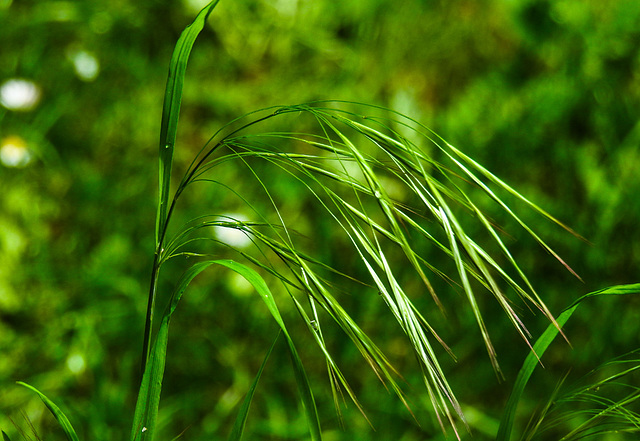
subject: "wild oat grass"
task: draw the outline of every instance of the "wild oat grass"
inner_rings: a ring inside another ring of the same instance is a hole
[[[420,362],[424,384],[435,414],[443,430],[451,429],[459,439],[467,422],[440,362],[437,345],[451,353],[436,329],[419,310],[398,277],[398,268],[410,267],[437,309],[443,307],[431,279],[440,276],[461,290],[480,331],[490,362],[499,377],[501,369],[477,298],[492,295],[518,335],[532,347],[506,407],[497,440],[510,440],[518,401],[540,358],[579,304],[577,302],[555,319],[504,242],[500,228],[483,208],[490,200],[539,243],[542,249],[573,271],[512,208],[508,199],[537,212],[549,220],[572,231],[464,153],[416,121],[390,110],[353,102],[327,101],[269,108],[247,114],[222,127],[200,150],[173,189],[173,164],[185,71],[192,47],[218,0],[207,5],[180,37],[171,58],[162,118],[159,148],[159,198],[156,218],[155,247],[148,299],[142,356],[142,377],[130,435],[132,441],[153,439],[157,434],[156,425],[167,353],[170,321],[191,281],[213,265],[236,272],[250,283],[265,304],[287,344],[311,439],[322,440],[322,430],[313,391],[292,337],[280,313],[279,302],[291,301],[309,333],[303,337],[314,340],[325,360],[331,389],[337,404],[343,393],[365,414],[360,402],[327,345],[323,328],[336,325],[347,336],[380,380],[409,408],[396,371],[384,353],[342,305],[335,279],[355,284],[385,303]],[[333,232],[344,240],[361,269],[359,277],[340,268],[317,258],[303,246],[304,242],[272,189],[274,173],[311,195],[316,207],[333,225]],[[247,219],[205,211],[182,225],[172,224],[184,196],[201,184],[209,186],[211,192],[230,192],[243,202]],[[638,429],[637,413],[622,410],[637,399],[637,390],[631,387],[631,395],[614,402],[592,399],[605,407],[597,417],[617,417],[612,426],[587,422],[572,431],[565,439],[576,439],[587,430]],[[177,257],[191,257],[189,266],[178,280],[160,318],[156,318],[159,280],[163,265]],[[541,312],[551,322],[546,332],[535,342],[512,305],[518,300]],[[274,345],[269,349],[241,408],[229,439],[241,440],[253,395]],[[257,183],[258,196],[242,194],[222,178],[219,170],[232,164],[244,172],[240,179]],[[533,439],[565,416],[556,416],[552,402],[529,428],[526,439]],[[210,234],[211,230],[230,230],[243,233],[252,244],[250,249],[239,248]],[[42,393],[34,389],[59,422],[70,441],[79,439],[63,412]],[[638,293],[640,284],[611,288],[585,296]],[[441,262],[428,258],[425,248],[438,250],[454,269],[453,274],[441,269]],[[474,223],[483,232],[478,239],[470,236],[467,225]],[[589,388],[573,392],[568,399],[582,400]],[[282,129],[278,122],[294,120],[292,129]],[[220,250],[226,250],[233,258],[220,258]],[[636,358],[627,372],[637,369]]]

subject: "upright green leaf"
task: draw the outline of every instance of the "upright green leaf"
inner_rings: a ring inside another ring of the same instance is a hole
[[[148,301],[144,335],[142,367],[144,372],[150,356],[150,350],[154,320],[157,278],[162,256],[162,244],[169,216],[169,195],[171,184],[171,175],[173,154],[176,138],[182,92],[187,63],[192,48],[195,40],[204,27],[206,20],[217,4],[219,0],[214,0],[202,9],[193,22],[182,33],[174,49],[170,63],[164,99],[159,148],[159,197],[156,216],[155,243],[156,251],[152,270],[151,285],[148,296]]]
[[[152,440],[155,432],[165,364],[168,339],[168,333],[169,319],[165,316],[161,324],[154,344],[151,350],[149,361],[146,366],[139,392],[134,415],[134,419],[130,438],[132,441],[145,440]]]
[[[168,339],[168,332],[171,317],[175,310],[182,295],[192,280],[214,262],[206,261],[194,264],[182,275],[175,289],[168,306],[164,313],[154,344],[150,352],[149,361],[146,365],[136,404],[130,439],[134,441],[143,440],[152,440],[155,432],[164,372]]]
[[[184,78],[188,59],[195,40],[204,27],[206,20],[220,0],[214,0],[202,9],[193,22],[182,33],[174,49],[170,63],[169,72],[165,92],[161,126],[159,150],[160,166],[159,173],[160,195],[156,223],[156,248],[159,247],[167,219],[172,163],[174,149],[176,138]]]

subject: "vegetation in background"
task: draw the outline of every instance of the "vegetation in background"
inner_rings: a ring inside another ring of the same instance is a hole
[[[637,184],[638,49],[635,38],[638,7],[633,1],[613,5],[531,2],[441,5],[411,2],[391,13],[387,2],[358,2],[343,9],[329,3],[233,2],[220,6],[191,61],[184,103],[183,145],[199,146],[224,121],[251,108],[328,96],[383,104],[417,117],[587,237],[594,245],[557,238],[555,229],[543,232],[585,279],[588,291],[604,285],[633,281],[638,262],[637,235],[638,202],[632,196]],[[137,3],[97,6],[92,3],[0,3],[3,23],[2,79],[24,78],[36,85],[40,95],[33,106],[17,110],[4,98],[0,122],[2,142],[2,247],[0,360],[1,412],[21,420],[15,409],[23,408],[42,434],[49,430],[40,406],[12,384],[22,378],[54,397],[60,397],[85,438],[112,438],[126,431],[125,410],[133,408],[138,345],[144,311],[140,303],[153,238],[151,221],[156,125],[169,50],[192,12],[187,6]],[[190,436],[222,430],[260,365],[265,348],[271,344],[268,319],[240,281],[214,273],[183,300],[181,313],[190,320],[174,322],[175,352],[165,393],[167,433],[177,433],[191,424]],[[633,348],[638,329],[610,324],[631,323],[637,299],[601,303],[594,309],[585,308],[581,332],[568,332],[576,349],[569,364],[588,367]],[[444,335],[459,359],[449,380],[472,412],[485,411],[473,425],[490,429],[507,399],[491,371],[478,362],[487,358],[475,348],[476,335],[455,334]],[[300,420],[286,372],[276,371],[256,397],[253,433],[305,437],[304,420]],[[346,345],[334,348],[355,372],[345,372],[371,410],[380,437],[420,438],[423,429],[408,423],[404,406],[382,400]],[[510,248],[554,312],[585,291],[550,264],[551,258],[531,254],[534,242],[517,236]],[[512,380],[528,348],[512,349],[513,339],[489,305],[483,305],[505,377]],[[382,311],[353,299],[359,319],[380,336],[395,335],[380,318]],[[350,424],[335,437],[370,437],[366,421],[346,414]],[[392,339],[385,343],[403,374],[409,357],[406,345]],[[237,218],[236,204],[199,195],[193,199]],[[448,318],[456,328],[474,319],[454,309]],[[211,304],[207,288],[212,286],[234,293]],[[195,151],[177,152],[175,168],[185,169]],[[287,208],[292,214],[307,207],[303,197],[293,198]],[[311,381],[323,381],[320,362]],[[448,311],[459,302],[453,294],[449,300]],[[561,359],[546,366],[562,370]],[[283,186],[280,195],[290,195],[291,188]]]

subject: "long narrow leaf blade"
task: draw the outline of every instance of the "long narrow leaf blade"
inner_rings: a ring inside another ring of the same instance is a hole
[[[165,365],[168,340],[168,332],[170,319],[183,293],[194,278],[211,265],[213,261],[197,262],[187,269],[180,279],[174,291],[168,308],[165,312],[157,334],[155,342],[150,353],[150,360],[146,367],[141,384],[134,414],[131,436],[132,441],[143,440],[152,440],[155,431]]]
[[[253,398],[254,394],[263,371],[277,341],[279,336],[279,333],[267,353],[241,406],[228,441],[241,441],[249,411]]]
[[[218,260],[214,262],[226,267],[236,272],[245,278],[256,290],[267,306],[272,315],[282,330],[287,341],[294,369],[294,372],[309,426],[311,439],[314,441],[320,441],[322,438],[318,412],[313,395],[310,384],[300,358],[280,314],[272,294],[263,278],[254,270],[240,263],[230,260]]]
[[[163,319],[150,354],[150,359],[146,366],[139,392],[134,415],[134,419],[130,438],[132,441],[147,440],[152,440],[155,432],[166,357],[166,353],[168,341],[168,331],[169,319]]]
[[[513,427],[517,405],[530,378],[534,370],[539,364],[539,360],[558,334],[560,329],[569,319],[583,300],[590,297],[605,295],[619,295],[640,294],[640,284],[631,284],[615,286],[589,293],[581,297],[561,313],[556,320],[557,324],[551,323],[535,343],[532,350],[526,358],[524,363],[516,379],[515,385],[502,417],[496,441],[509,441]]]
[[[76,433],[68,419],[62,411],[52,401],[36,388],[26,383],[18,381],[17,384],[21,385],[31,390],[37,394],[56,419],[65,433],[69,441],[80,441]],[[7,436],[3,432],[3,437]]]
[[[159,147],[160,167],[159,173],[160,195],[156,223],[156,248],[160,245],[161,237],[166,223],[171,175],[172,162],[181,102],[183,86],[187,63],[193,45],[197,37],[204,27],[206,21],[219,0],[214,0],[202,9],[193,22],[182,33],[176,45],[170,62],[169,73],[166,86],[161,124],[160,143]]]

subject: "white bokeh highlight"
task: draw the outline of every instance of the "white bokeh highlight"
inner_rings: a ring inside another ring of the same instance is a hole
[[[28,80],[15,78],[5,81],[0,87],[0,103],[7,109],[15,111],[27,111],[36,107],[40,100],[41,96],[41,90],[37,84]]]

